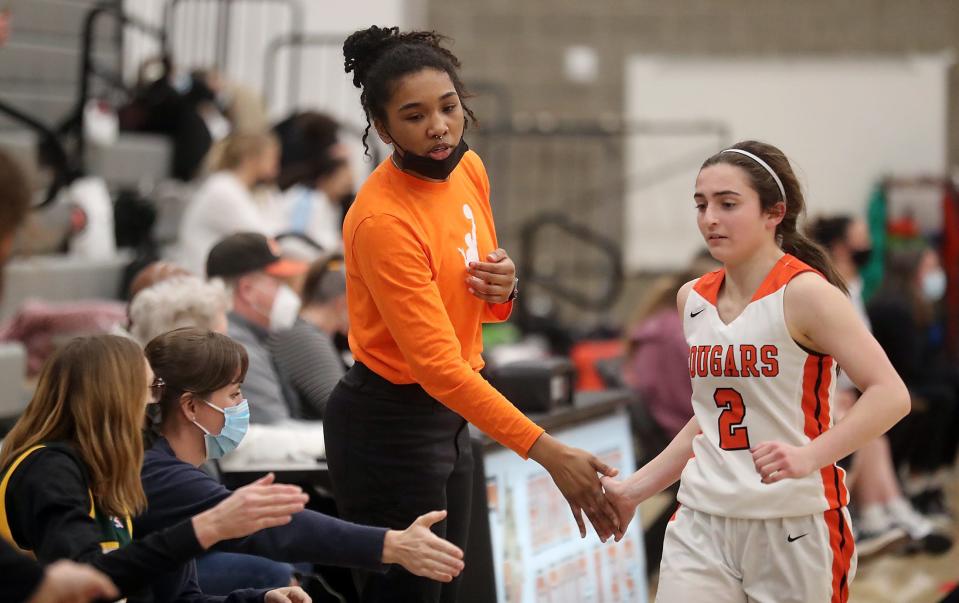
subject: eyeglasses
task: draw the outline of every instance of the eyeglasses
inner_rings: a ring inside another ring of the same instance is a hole
[[[162,378],[156,377],[150,387],[151,394],[150,403],[157,403],[161,401],[165,390],[166,384]]]

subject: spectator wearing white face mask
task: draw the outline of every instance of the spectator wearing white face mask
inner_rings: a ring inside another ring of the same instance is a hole
[[[271,424],[291,417],[280,379],[266,343],[270,335],[290,328],[295,321],[300,307],[300,297],[285,283],[284,279],[302,274],[309,268],[305,263],[281,258],[278,245],[259,233],[238,233],[224,238],[212,248],[208,257],[206,269],[209,278],[222,278],[232,294],[233,309],[228,315],[228,334],[246,348],[250,358],[250,368],[243,387],[253,404],[252,422]]]
[[[290,410],[294,394],[290,384],[277,373],[275,360],[268,346],[270,337],[290,328],[296,320],[300,307],[300,298],[286,283],[286,279],[302,276],[308,268],[307,263],[281,257],[280,249],[276,242],[258,233],[238,233],[224,238],[211,249],[206,266],[208,277],[223,279],[232,295],[232,310],[228,315],[227,335],[245,347],[249,357],[249,368],[243,384],[245,397],[249,399],[251,411],[251,428],[242,445],[220,466],[227,470],[240,470],[252,464],[314,461],[325,454],[322,423],[296,420]]]

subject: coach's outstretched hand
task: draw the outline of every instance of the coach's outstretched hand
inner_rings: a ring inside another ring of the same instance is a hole
[[[445,519],[447,514],[446,510],[430,512],[419,517],[404,531],[390,530],[386,533],[383,550],[383,562],[388,564],[397,563],[413,574],[441,582],[450,582],[464,569],[463,552],[460,548],[434,534],[430,529],[432,525]]]
[[[603,492],[599,474],[614,478],[619,471],[599,461],[595,456],[584,450],[567,446],[544,432],[529,450],[529,457],[541,464],[549,473],[557,486],[567,500],[582,537],[586,537],[586,527],[581,515],[584,510],[586,514],[603,543],[612,535],[618,542],[625,530],[625,524],[621,524],[618,514]]]

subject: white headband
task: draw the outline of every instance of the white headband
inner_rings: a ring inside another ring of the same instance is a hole
[[[735,148],[731,148],[721,151],[721,153],[725,153],[729,152],[736,153],[749,157],[764,168],[772,177],[775,181],[780,191],[784,204],[786,201],[786,196],[783,184],[774,170],[763,160],[754,154],[744,150]]]

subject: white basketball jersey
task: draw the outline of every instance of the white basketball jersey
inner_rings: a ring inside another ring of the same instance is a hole
[[[784,295],[787,283],[798,274],[815,270],[787,253],[777,262],[740,316],[727,325],[720,319],[716,301],[725,275],[723,269],[702,276],[689,293],[683,316],[684,330],[689,349],[689,368],[693,388],[692,402],[701,433],[693,439],[693,455],[683,472],[678,497],[679,503],[705,513],[729,517],[763,519],[814,514],[845,506],[848,502],[843,470],[832,465],[799,479],[785,479],[773,484],[763,484],[749,450],[763,442],[774,441],[802,447],[832,426],[831,404],[838,368],[833,358],[806,350],[791,338],[784,317]]]

